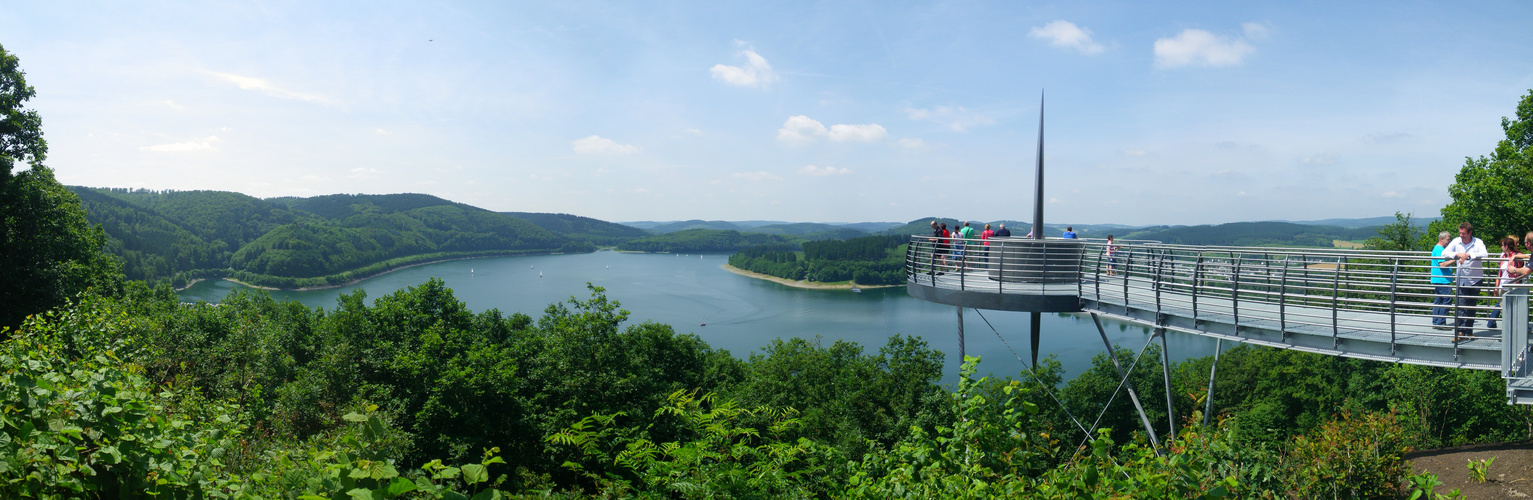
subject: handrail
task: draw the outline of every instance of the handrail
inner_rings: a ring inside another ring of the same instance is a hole
[[[1042,240],[1015,238],[967,239],[912,236],[907,249],[907,276],[910,283],[973,293],[1031,293],[1019,283],[1068,284],[1068,292],[1084,300],[1139,305],[1157,311],[1187,308],[1198,321],[1210,314],[1232,319],[1237,328],[1251,322],[1272,321],[1285,336],[1299,329],[1324,329],[1336,346],[1343,339],[1342,311],[1379,313],[1346,319],[1346,332],[1376,333],[1394,349],[1404,337],[1459,343],[1454,331],[1432,328],[1435,293],[1429,252],[1304,248],[1264,248],[1256,255],[1250,247],[1182,245],[1140,240],[1119,240],[1109,247],[1104,240],[1050,238]],[[1444,319],[1451,324],[1459,319],[1475,321],[1474,331],[1484,334],[1492,312],[1501,308],[1502,298],[1493,294],[1500,256],[1486,256],[1478,299],[1459,296],[1472,291],[1453,284],[1452,315]],[[1524,286],[1525,279],[1503,284],[1503,288]],[[1475,338],[1500,342],[1500,334]]]

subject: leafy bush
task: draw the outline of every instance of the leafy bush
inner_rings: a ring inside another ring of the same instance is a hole
[[[1395,498],[1401,495],[1403,483],[1409,470],[1402,456],[1410,451],[1395,413],[1368,412],[1358,417],[1344,411],[1339,419],[1328,422],[1309,434],[1295,439],[1287,456],[1292,490],[1302,498]]]

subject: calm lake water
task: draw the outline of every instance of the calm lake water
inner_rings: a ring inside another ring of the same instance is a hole
[[[679,333],[691,333],[742,358],[759,351],[774,338],[820,337],[824,346],[841,339],[858,343],[872,354],[894,334],[919,336],[946,355],[945,383],[955,384],[959,362],[955,307],[926,302],[907,296],[904,287],[869,289],[857,294],[846,290],[805,290],[737,275],[724,269],[728,254],[638,254],[604,251],[588,254],[504,257],[453,261],[406,268],[344,288],[301,292],[271,291],[278,300],[295,300],[312,307],[335,308],[337,296],[362,287],[371,299],[438,277],[474,312],[495,308],[508,315],[516,311],[537,318],[547,305],[574,297],[587,298],[586,282],[605,288],[607,296],[631,312],[630,323],[653,321],[670,325]],[[967,354],[982,356],[981,372],[1000,377],[1026,378],[1023,364],[1016,356],[1029,357],[1028,313],[964,310]],[[1043,316],[1041,355],[1055,354],[1066,369],[1066,381],[1088,368],[1092,357],[1105,349],[1088,315],[1056,314]],[[1212,355],[1216,344],[1212,339],[1172,332],[1166,338],[1173,361]],[[1148,328],[1103,321],[1110,340],[1137,352],[1149,338]],[[179,293],[183,300],[215,302],[242,285],[224,281],[204,281]],[[1159,360],[1146,360],[1156,370]]]

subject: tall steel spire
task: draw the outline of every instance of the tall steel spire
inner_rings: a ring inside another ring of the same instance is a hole
[[[1040,90],[1040,110],[1038,144],[1038,150],[1036,164],[1035,197],[1035,209],[1033,221],[1033,234],[1035,239],[1043,239],[1043,228],[1044,220],[1043,211],[1045,198],[1044,197],[1044,93]]]

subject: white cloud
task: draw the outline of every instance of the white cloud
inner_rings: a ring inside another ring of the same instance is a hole
[[[381,128],[377,128],[375,131],[376,134],[381,135],[392,135],[392,132],[388,130]]]
[[[1397,198],[1403,198],[1405,195],[1392,190],[1382,193],[1382,197]]]
[[[816,138],[827,135],[827,129],[822,123],[803,115],[797,115],[789,118],[778,132],[777,139],[791,143],[806,143],[814,141]]]
[[[1154,44],[1155,66],[1162,68],[1167,68],[1197,64],[1209,66],[1226,66],[1239,64],[1248,56],[1255,52],[1255,48],[1244,38],[1229,38],[1216,35],[1207,31],[1195,29],[1185,29],[1175,37],[1157,39]],[[1246,30],[1248,38],[1252,33],[1265,34],[1265,28],[1253,29],[1248,26]]]
[[[260,92],[275,97],[286,99],[323,103],[330,103],[329,99],[316,95],[297,92],[280,88],[263,79],[238,75],[208,71],[203,71],[208,74],[233,83],[243,90],[250,90]]]
[[[380,175],[382,172],[376,169],[364,167],[358,167],[349,170],[349,177],[357,179],[367,179],[374,178]]]
[[[705,134],[700,129],[694,128],[686,128],[683,132],[690,135],[697,136],[702,136]]]
[[[733,86],[766,89],[779,78],[768,62],[751,48],[747,48],[736,54],[745,58],[747,63],[743,66],[733,66],[721,64],[717,64],[710,68],[710,73],[714,79]]]
[[[888,132],[883,126],[876,124],[835,124],[828,128],[820,122],[803,115],[797,115],[789,118],[779,130],[777,138],[782,141],[792,144],[804,144],[823,138],[837,142],[873,142],[881,140],[888,136]]]
[[[903,138],[899,141],[901,146],[907,149],[920,149],[926,146],[925,142],[919,138]]]
[[[619,144],[617,142],[595,135],[572,141],[573,150],[576,154],[595,155],[629,154],[638,152],[639,148],[635,146]]]
[[[764,171],[758,171],[756,172],[744,172],[732,174],[730,177],[754,182],[767,181],[779,181],[783,178]]]
[[[799,173],[807,175],[816,176],[845,175],[851,173],[850,169],[844,168],[838,168],[829,166],[823,167],[818,167],[812,164],[799,168]]]
[[[1100,53],[1105,49],[1102,45],[1093,41],[1091,37],[1091,31],[1064,20],[1057,20],[1048,23],[1042,27],[1035,27],[1030,30],[1029,36],[1049,40],[1051,45],[1059,47],[1072,48],[1084,54],[1095,54]]]
[[[184,142],[145,146],[138,148],[142,151],[161,152],[180,152],[207,151],[216,150],[214,143],[219,142],[219,138],[215,136],[210,136],[206,138],[198,140],[196,139]]]
[[[182,111],[186,110],[186,107],[174,102],[174,100],[167,100],[162,103],[177,111]]]
[[[979,125],[986,125],[993,124],[994,120],[983,115],[969,112],[963,106],[937,106],[932,109],[907,107],[904,111],[909,119],[929,121],[937,123],[957,132],[965,132],[971,127]]]
[[[887,130],[879,124],[837,124],[830,127],[828,136],[831,141],[842,142],[852,141],[863,142],[873,142],[881,140],[888,136]]]

